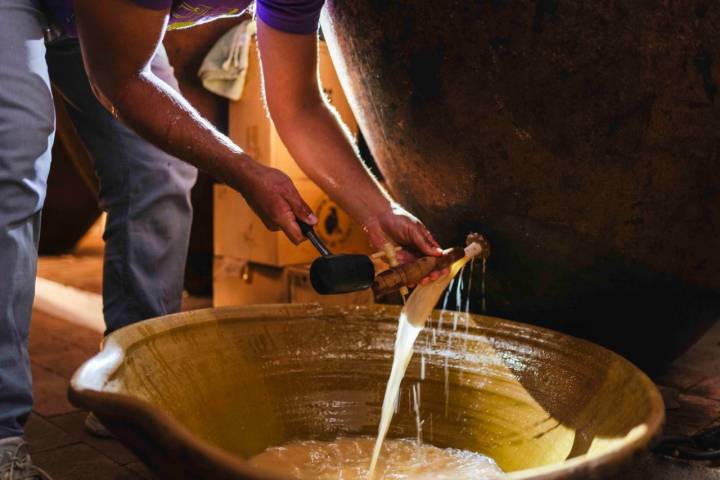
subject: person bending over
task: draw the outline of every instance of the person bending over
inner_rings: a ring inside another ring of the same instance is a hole
[[[60,91],[81,137],[93,159],[100,182],[100,205],[108,212],[103,295],[107,332],[146,318],[179,311],[192,210],[188,196],[199,167],[239,191],[268,228],[282,231],[296,244],[304,239],[295,218],[314,224],[317,220],[286,174],[257,162],[210,124],[181,95],[161,42],[168,28],[184,27],[230,15],[239,15],[250,6],[251,0],[3,0],[0,4],[0,184],[0,267],[5,276],[0,285],[0,478],[12,480],[50,478],[32,465],[23,439],[23,425],[33,406],[27,343],[34,290],[40,217],[46,190],[55,123],[50,82]],[[399,256],[406,262],[413,254],[438,255],[441,249],[424,225],[391,199],[360,162],[346,130],[320,91],[317,72],[318,22],[322,0],[257,0],[254,4],[267,107],[281,139],[302,170],[362,226],[377,249],[388,239],[406,248]]]

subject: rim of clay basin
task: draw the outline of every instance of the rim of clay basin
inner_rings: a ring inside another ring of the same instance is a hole
[[[150,319],[124,327],[105,338],[100,352],[83,363],[72,377],[68,391],[69,400],[75,405],[119,422],[136,424],[151,439],[162,445],[173,444],[188,457],[210,466],[212,470],[227,476],[247,475],[257,478],[277,480],[281,478],[252,467],[243,459],[197,437],[168,414],[146,401],[133,396],[106,391],[109,380],[123,362],[125,354],[134,343],[147,337],[141,329],[156,335],[177,328],[191,325],[195,327],[205,323],[271,318],[276,319],[280,316],[314,315],[326,317],[352,313],[374,312],[397,316],[402,308],[395,306],[334,306],[315,304],[269,304],[212,308],[178,313]],[[470,314],[471,318],[491,320],[493,324],[489,330],[505,327],[510,331],[528,330],[572,339],[592,349],[598,350],[624,363],[638,374],[638,379],[649,396],[650,406],[644,422],[634,427],[618,445],[598,455],[583,454],[558,464],[536,467],[506,474],[505,478],[512,480],[532,479],[543,480],[562,478],[592,478],[610,474],[642,452],[659,438],[665,419],[665,410],[662,398],[654,383],[636,366],[618,354],[589,341],[537,326],[489,316]]]

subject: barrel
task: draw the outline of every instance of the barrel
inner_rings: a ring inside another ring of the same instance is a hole
[[[555,0],[454,0],[386,2],[379,0],[327,0],[321,26],[345,89],[371,151],[392,194],[430,227],[444,245],[460,244],[467,231],[478,230],[493,243],[487,278],[487,307],[490,314],[549,327],[596,341],[622,354],[649,371],[659,370],[686,348],[720,316],[720,62],[720,5],[709,1],[582,2]],[[471,306],[480,309],[480,269],[475,268]]]

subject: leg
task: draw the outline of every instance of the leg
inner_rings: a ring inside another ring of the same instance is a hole
[[[112,117],[93,96],[85,73],[77,40],[66,40],[48,48],[48,62],[52,80],[67,100],[70,114],[95,163],[100,182],[101,207],[108,212],[108,220],[104,236],[106,243],[103,292],[105,317],[108,333],[128,324],[151,317],[179,311],[192,215],[190,192],[196,178],[196,169],[154,147]],[[153,61],[153,71],[172,86],[178,88],[165,53],[162,49]]]
[[[32,407],[31,378],[27,344],[33,298],[41,208],[44,202],[54,131],[54,112],[45,59],[45,50],[42,27],[44,18],[35,0],[5,0],[0,3],[0,123],[0,270],[2,277],[0,281],[0,439],[22,435],[22,426]]]

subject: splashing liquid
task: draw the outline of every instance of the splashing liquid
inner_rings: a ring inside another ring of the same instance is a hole
[[[382,407],[381,418],[368,475],[368,479],[375,479],[374,475],[382,445],[390,425],[394,410],[394,406],[399,395],[400,386],[413,352],[413,345],[425,322],[445,289],[466,263],[469,260],[465,257],[450,265],[450,274],[433,282],[419,286],[412,292],[400,314],[392,367],[386,389]]]
[[[470,301],[472,289],[472,282],[474,271],[475,259],[473,258],[470,262],[470,266],[469,270],[467,292],[465,301],[464,312],[465,322],[464,351],[467,351],[468,341],[468,337],[470,318]],[[460,306],[456,307],[460,309]]]
[[[339,438],[332,442],[310,441],[295,441],[280,447],[272,447],[252,458],[249,462],[254,466],[282,477],[289,477],[304,480],[365,480],[368,476],[368,464],[374,441],[372,437],[355,437],[351,438]],[[417,480],[492,480],[502,478],[502,473],[493,460],[478,453],[448,448],[443,449],[430,445],[418,445],[414,439],[395,439],[386,441],[383,445],[382,458],[376,469],[383,479],[388,480],[412,479]]]
[[[484,316],[487,313],[486,308],[486,278],[487,262],[487,258],[482,258],[481,287],[481,312]]]

